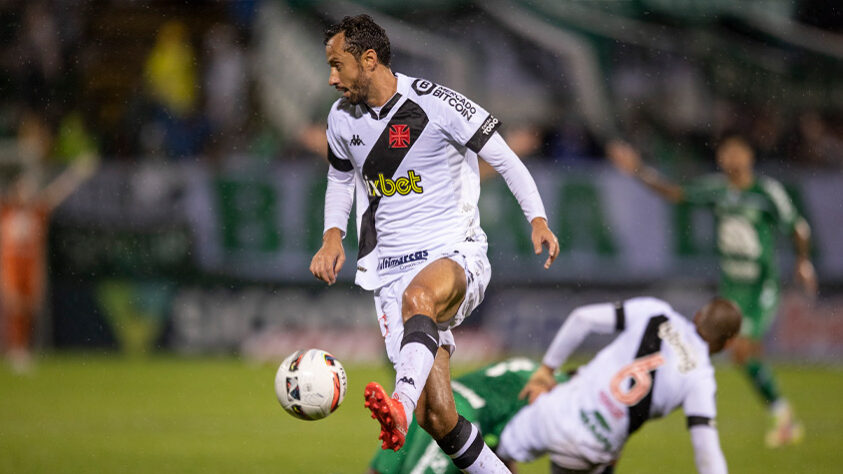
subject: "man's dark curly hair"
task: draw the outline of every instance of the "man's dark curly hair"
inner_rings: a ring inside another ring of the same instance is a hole
[[[331,38],[340,33],[344,33],[345,39],[345,50],[353,55],[359,60],[363,52],[372,49],[376,52],[379,62],[389,68],[391,58],[390,43],[384,29],[375,23],[369,15],[362,14],[355,16],[346,16],[340,22],[329,27],[325,30],[324,43],[326,44]]]

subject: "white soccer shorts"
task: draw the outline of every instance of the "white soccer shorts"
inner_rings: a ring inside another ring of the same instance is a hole
[[[459,325],[482,301],[491,276],[491,268],[487,255],[487,243],[467,241],[432,252],[430,260],[414,267],[398,278],[375,291],[374,298],[381,332],[385,340],[387,355],[390,361],[395,365],[400,349],[403,336],[402,301],[403,293],[413,279],[423,268],[439,258],[449,258],[461,266],[465,273],[467,285],[464,300],[453,318],[446,322],[438,324],[439,330],[439,344],[453,354],[456,347],[451,329]]]

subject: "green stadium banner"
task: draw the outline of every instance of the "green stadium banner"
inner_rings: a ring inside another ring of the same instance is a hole
[[[104,277],[163,277],[178,280],[242,280],[272,283],[314,284],[307,267],[321,240],[326,165],[299,161],[229,174],[195,165],[165,165],[144,171],[148,176],[140,183],[133,183],[131,166],[105,170],[59,211],[53,226],[53,262],[60,273]],[[551,271],[540,271],[542,259],[532,254],[528,225],[518,205],[500,176],[483,182],[480,201],[481,223],[488,236],[495,281],[506,284],[561,283],[637,284],[678,277],[698,278],[710,282],[716,278],[716,262],[713,247],[713,218],[707,209],[668,205],[634,181],[600,164],[566,169],[532,162],[531,168],[544,201],[551,226],[560,239],[561,253]],[[843,175],[806,173],[787,176],[786,184],[814,229],[815,262],[825,282],[843,282],[843,249],[838,238],[843,220]],[[140,188],[158,179],[167,183],[163,198],[150,207]],[[344,245],[350,262],[356,256],[356,228],[353,211]],[[781,236],[782,266],[789,267],[792,254],[788,236]],[[115,188],[126,193],[107,205],[98,206],[98,197]],[[346,264],[339,280],[352,283],[354,265]]]

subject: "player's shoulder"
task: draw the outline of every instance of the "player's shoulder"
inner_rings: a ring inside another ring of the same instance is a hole
[[[459,115],[469,122],[475,115],[482,113],[484,109],[461,93],[444,85],[436,83],[428,79],[397,75],[399,79],[406,81],[406,91],[409,99],[417,103],[428,115],[441,116]]]
[[[329,129],[351,126],[352,121],[362,118],[365,112],[361,106],[352,104],[345,98],[341,97],[333,103],[329,112],[327,120]]]
[[[774,178],[766,176],[759,176],[757,181],[764,194],[774,204],[782,218],[787,219],[791,219],[798,214],[794,207],[791,198],[783,184]]]
[[[655,297],[649,296],[641,296],[628,299],[623,302],[624,309],[627,315],[638,317],[648,317],[652,316],[672,314],[674,311],[671,305],[665,301]]]
[[[762,175],[757,178],[757,181],[761,189],[767,194],[776,197],[782,196],[786,196],[787,194],[786,190],[783,184],[778,180],[769,176]]]

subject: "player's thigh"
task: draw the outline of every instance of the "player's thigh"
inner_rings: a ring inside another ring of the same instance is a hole
[[[427,314],[434,317],[437,322],[445,322],[453,318],[460,306],[466,294],[466,279],[464,269],[452,259],[446,258],[441,258],[432,262],[416,274],[404,291],[402,297],[402,316],[405,321],[416,314]]]
[[[450,384],[450,354],[445,348],[439,347],[434,362],[415,411],[416,417],[420,426],[422,427],[436,439],[440,439],[456,425],[458,418],[456,407]]]
[[[725,281],[721,283],[720,296],[730,300],[738,306],[742,314],[742,322],[740,335],[749,338],[757,338],[759,326],[759,322],[761,318],[761,309],[759,303],[761,288],[760,283],[748,282],[737,282]]]

